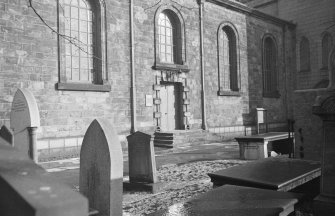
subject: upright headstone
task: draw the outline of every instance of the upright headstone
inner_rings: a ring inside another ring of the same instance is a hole
[[[82,145],[80,155],[80,176],[79,187],[82,194],[88,198],[90,208],[97,210],[99,212],[99,216],[118,216],[122,215],[123,171],[123,156],[120,142],[119,141],[118,136],[113,127],[106,119],[96,119],[91,124],[85,134]]]
[[[268,132],[267,119],[267,110],[263,108],[256,108],[257,114],[257,134],[260,134],[260,126],[261,124],[265,124],[265,132]]]
[[[4,125],[3,125],[0,130],[0,138],[4,140],[11,145],[15,144],[14,143],[13,139],[14,139],[12,132]]]
[[[314,215],[319,216],[328,216],[335,215],[335,150],[335,91],[327,93],[329,94],[317,98],[315,105],[313,107],[313,113],[319,116],[323,121],[323,142],[321,146],[321,156],[322,170],[321,181],[320,194],[314,201]]]
[[[151,136],[152,135],[146,134],[138,131],[133,134],[127,137],[128,144],[129,172],[129,179],[130,183],[156,183],[157,181],[156,164],[153,143]]]
[[[13,131],[14,135],[14,147],[24,152],[28,153],[31,158],[37,163],[36,133],[36,129],[40,126],[40,119],[38,107],[35,99],[32,93],[25,89],[18,89],[15,94],[13,99],[11,111],[10,116],[10,126]]]

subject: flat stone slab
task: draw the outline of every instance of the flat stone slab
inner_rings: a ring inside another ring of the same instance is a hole
[[[80,194],[74,191],[67,185],[57,182],[55,178],[48,173],[41,167],[28,158],[27,154],[21,152],[9,145],[0,141],[0,209],[0,215],[5,216],[17,215],[18,216],[35,216],[39,215],[52,216],[79,215],[83,216],[88,215],[88,202],[86,198]]]
[[[230,185],[224,185],[226,186],[219,187],[198,196],[183,203],[178,203],[171,206],[167,209],[158,211],[148,215],[153,216],[158,216],[162,215],[167,216],[175,216],[179,215],[188,216],[209,216],[218,215],[241,216],[285,216],[294,211],[294,206],[301,197],[301,195],[292,193],[274,191],[262,189]]]
[[[294,155],[294,146],[293,141],[294,143],[292,136],[290,137],[288,132],[268,132],[268,133],[252,135],[247,136],[235,137],[239,144],[240,152],[240,158],[250,160],[268,158],[268,147],[269,142],[276,141],[276,150],[282,153],[287,153],[291,156],[292,152]],[[271,150],[274,146],[273,142],[271,146]],[[293,140],[290,143],[289,138]]]
[[[245,142],[250,141],[262,141],[260,142],[268,141],[272,141],[284,139],[288,139],[289,137],[288,132],[269,132],[267,133],[252,135],[237,137],[234,138],[239,142],[241,141]]]
[[[320,163],[314,161],[278,157],[274,158],[268,158],[251,162],[241,165],[232,167],[212,173],[208,174],[214,186],[219,186],[227,184],[269,189],[279,191],[289,191],[312,180],[320,177],[321,173]]]

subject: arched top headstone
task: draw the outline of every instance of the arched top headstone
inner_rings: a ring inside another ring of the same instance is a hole
[[[335,46],[334,46],[331,51],[329,57],[328,65],[329,71],[329,84],[328,88],[331,89],[335,89]]]
[[[95,119],[90,125],[85,134],[81,148],[80,155],[80,178],[79,182],[80,188],[80,192],[88,198],[89,202],[90,208],[98,210],[100,216],[118,215],[122,215],[122,192],[123,170],[123,157],[121,145],[119,141],[118,136],[112,124],[105,119]]]
[[[13,99],[11,111],[10,116],[10,126],[12,130],[16,133],[21,131],[28,127],[39,127],[40,125],[40,119],[38,107],[35,99],[32,93],[29,91],[25,89],[18,89],[15,94]]]
[[[143,132],[137,131],[131,135],[127,136],[128,145],[129,169],[129,179],[131,183],[156,183],[158,180],[156,172],[156,165],[154,149],[153,145],[152,136]]]

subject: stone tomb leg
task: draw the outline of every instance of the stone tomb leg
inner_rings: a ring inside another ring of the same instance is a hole
[[[30,157],[32,159],[36,162],[38,162],[38,158],[36,144],[36,130],[40,125],[40,119],[38,107],[35,99],[32,93],[25,89],[18,89],[15,94],[13,99],[11,111],[10,116],[10,126],[13,131],[14,135],[14,147],[23,152],[27,153]]]
[[[79,182],[80,192],[88,198],[90,208],[97,210],[99,212],[99,216],[118,216],[122,215],[122,202],[123,162],[123,158],[121,146],[114,128],[107,120],[98,119],[93,121],[89,127],[84,137],[80,154],[80,178]]]

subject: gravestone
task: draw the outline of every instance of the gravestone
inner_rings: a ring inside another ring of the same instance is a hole
[[[15,144],[14,143],[13,140],[14,138],[12,132],[4,125],[3,125],[0,130],[0,138],[1,138],[11,145]]]
[[[313,107],[313,114],[317,115],[322,118],[323,124],[323,140],[321,146],[321,155],[322,171],[321,180],[320,195],[315,199],[314,206],[316,216],[326,216],[335,215],[335,155],[335,91],[327,93],[329,94],[317,98],[315,103]]]
[[[157,183],[156,165],[153,142],[151,137],[152,136],[138,131],[133,134],[127,137],[128,144],[129,170],[129,181],[132,183]]]
[[[106,119],[96,119],[91,124],[87,130],[83,140],[80,155],[80,174],[79,187],[82,194],[88,198],[90,208],[97,210],[99,212],[99,216],[118,216],[122,215],[122,202],[123,162],[123,156],[120,142],[113,126]]]
[[[257,134],[260,134],[261,128],[260,130],[260,125],[263,124],[265,125],[265,132],[268,132],[267,117],[267,110],[263,108],[256,108],[257,114]]]
[[[38,107],[35,99],[32,93],[25,89],[18,89],[15,94],[13,99],[11,111],[10,116],[10,126],[13,131],[14,137],[14,147],[20,150],[20,151],[28,153],[31,159],[37,162],[36,134],[36,130],[40,125],[40,119]]]

